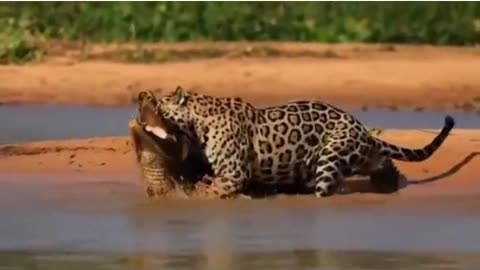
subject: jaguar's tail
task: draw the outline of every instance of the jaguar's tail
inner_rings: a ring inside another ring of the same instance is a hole
[[[429,158],[443,143],[450,133],[455,124],[454,118],[448,115],[444,119],[444,125],[441,131],[429,144],[422,148],[416,149],[412,149],[400,147],[394,145],[377,139],[377,140],[381,142],[381,153],[394,159],[404,161],[417,162],[425,160]]]

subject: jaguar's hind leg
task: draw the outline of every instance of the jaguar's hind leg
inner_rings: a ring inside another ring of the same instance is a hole
[[[344,178],[349,176],[351,172],[348,165],[347,158],[342,153],[348,150],[345,146],[342,146],[338,143],[332,143],[325,144],[316,155],[312,161],[313,169],[313,182],[314,192],[317,197],[324,197],[333,195],[344,180]]]
[[[343,175],[342,175],[337,162],[330,162],[322,166],[317,166],[315,175],[314,179],[315,183],[315,187],[314,192],[317,197],[325,197],[333,195],[343,179]]]
[[[373,169],[368,173],[370,182],[374,192],[383,193],[392,193],[398,191],[401,183],[402,176],[390,158],[383,158],[374,171]]]

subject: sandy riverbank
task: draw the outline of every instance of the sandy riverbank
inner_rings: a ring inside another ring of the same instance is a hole
[[[59,181],[70,182],[80,184],[83,180],[93,183],[96,176],[123,175],[132,175],[122,180],[131,183],[136,183],[140,180],[135,173],[136,167],[132,147],[127,137],[112,137],[110,138],[95,138],[83,140],[49,141],[15,145],[5,145],[0,148],[0,174],[62,175]],[[355,199],[376,196],[382,200],[389,200],[400,197],[406,199],[444,195],[459,196],[480,194],[478,171],[480,167],[480,132],[476,130],[454,130],[452,134],[434,156],[425,162],[413,163],[397,162],[398,167],[406,176],[410,184],[396,194],[392,195],[358,194],[361,192],[368,192],[368,188],[359,181],[351,181],[352,190],[356,193],[349,196],[341,196]],[[386,130],[378,136],[387,141],[410,147],[419,147],[429,142],[435,135],[435,131],[405,130]],[[72,174],[76,177],[67,177]]]
[[[89,57],[97,60],[82,60],[73,53],[64,52],[61,56],[51,57],[42,63],[19,66],[0,66],[0,102],[4,104],[22,104],[43,103],[47,104],[118,105],[131,104],[132,98],[139,89],[158,89],[169,90],[179,85],[209,94],[239,96],[257,104],[281,102],[290,99],[319,98],[346,108],[402,108],[434,110],[479,110],[480,94],[480,53],[478,48],[464,48],[413,46],[292,44],[226,44],[215,44],[157,45],[165,49],[188,50],[196,47],[205,49],[211,46],[237,51],[254,46],[273,48],[278,52],[274,55],[248,57],[228,54],[218,58],[147,64],[122,63],[100,57]],[[96,47],[89,50],[100,55],[109,49]]]

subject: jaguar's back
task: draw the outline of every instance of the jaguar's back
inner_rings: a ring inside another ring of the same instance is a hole
[[[311,101],[294,101],[282,105],[256,109],[255,136],[253,142],[256,160],[253,172],[253,178],[263,182],[275,184],[288,183],[295,181],[306,181],[311,174],[308,167],[315,153],[322,145],[327,137],[334,133],[338,129],[351,129],[358,133],[363,131],[363,127],[358,126],[358,121],[333,106],[328,106],[322,103]]]

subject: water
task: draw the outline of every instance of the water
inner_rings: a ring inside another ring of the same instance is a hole
[[[0,134],[0,144],[25,142],[39,140],[81,138],[86,138],[100,136],[109,136],[126,135],[128,131],[128,121],[135,113],[137,107],[111,108],[72,106],[51,105],[37,106],[0,106],[0,123],[2,127]],[[368,111],[352,111],[364,124],[374,127],[408,129],[439,129],[443,124],[444,113],[436,112],[393,111],[383,110],[370,110]],[[456,118],[457,123],[456,128],[480,128],[480,115],[476,113],[456,112],[450,114]]]
[[[480,265],[480,215],[471,209],[480,204],[480,198],[451,199],[409,208],[386,204],[339,206],[315,200],[296,202],[276,200],[265,200],[226,202],[178,201],[148,202],[144,195],[143,186],[134,181],[135,175],[112,176],[101,178],[81,174],[57,175],[5,175],[0,175],[0,269],[299,269],[304,270],[319,269],[478,269]],[[0,106],[0,144],[52,139],[86,138],[97,136],[127,135],[127,121],[135,113],[135,108],[99,108],[72,106]],[[440,128],[443,123],[444,113],[376,110],[364,112],[352,112],[367,125],[386,128]],[[480,128],[480,115],[473,113],[451,113],[457,119],[457,128]]]
[[[0,137],[0,144],[11,143],[16,143],[30,141],[98,137],[96,136],[109,136],[124,135],[128,133],[128,122],[135,112],[135,108],[112,108],[52,105],[31,105],[27,106],[0,106],[0,123],[2,126],[2,131]]]
[[[447,199],[417,204],[423,207],[408,207],[392,204],[353,204],[349,206],[295,198],[280,200],[195,201],[187,200],[150,202],[144,197],[142,185],[132,180],[135,176],[124,175],[104,177],[74,174],[65,179],[58,175],[4,175],[0,177],[0,269],[225,269],[477,269],[480,264],[480,215],[467,209],[473,205],[479,205],[480,198],[451,201]]]

